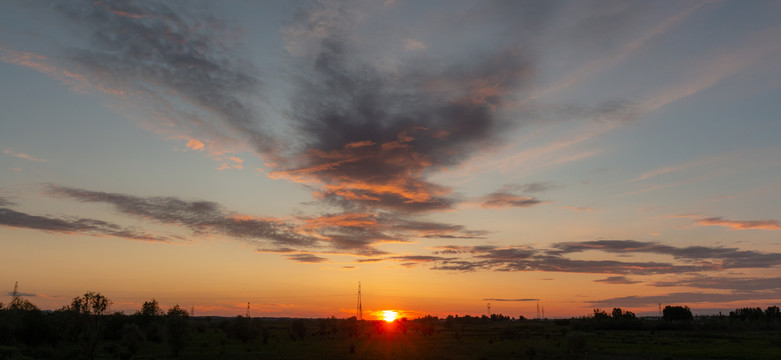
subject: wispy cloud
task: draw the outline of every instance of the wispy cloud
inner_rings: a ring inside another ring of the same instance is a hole
[[[47,160],[41,158],[37,158],[30,155],[23,153],[15,152],[10,148],[8,148],[4,150],[3,151],[4,154],[36,162],[47,162]]]
[[[408,219],[391,214],[351,213],[329,214],[316,217],[301,216],[294,218],[284,219],[247,215],[228,210],[213,201],[185,200],[174,197],[143,197],[117,193],[99,192],[50,184],[45,187],[47,193],[57,197],[67,198],[85,202],[105,203],[112,206],[119,212],[137,219],[181,226],[200,236],[214,234],[223,235],[250,243],[264,250],[259,251],[286,254],[301,252],[311,255],[313,250],[338,254],[355,254],[371,256],[384,255],[374,246],[386,242],[407,242],[417,238],[453,238],[476,239],[486,235],[484,231],[468,230],[464,226]],[[317,260],[312,256],[290,255],[289,259],[301,262]]]
[[[324,262],[328,260],[327,258],[321,257],[311,254],[295,254],[287,257],[288,260],[291,260],[296,262],[305,263],[319,263]]]
[[[721,226],[730,228],[736,230],[761,229],[762,230],[777,230],[781,229],[781,221],[773,219],[753,220],[736,220],[726,219],[722,217],[704,217],[694,214],[681,214],[679,215],[675,215],[676,218],[692,218],[692,222],[696,225],[707,226]]]
[[[6,207],[0,207],[0,226],[4,226],[38,230],[55,233],[68,234],[80,234],[94,236],[109,236],[127,239],[156,242],[171,242],[173,239],[164,236],[147,234],[137,229],[124,227],[113,223],[94,219],[73,217],[59,217],[32,215],[14,210]]]
[[[625,276],[611,276],[606,278],[594,280],[594,282],[604,283],[609,284],[633,284],[640,283],[640,281],[630,279]]]
[[[719,217],[712,217],[708,218],[696,219],[695,223],[699,225],[715,225],[728,227],[734,229],[753,229],[776,230],[781,229],[781,223],[777,220],[730,220]]]
[[[506,271],[539,271],[614,274],[618,276],[633,275],[676,274],[744,268],[763,268],[781,266],[781,254],[741,250],[734,248],[695,246],[679,247],[659,243],[630,240],[596,240],[592,241],[555,243],[549,248],[479,246],[441,246],[434,249],[434,255],[447,255],[451,258],[437,262],[431,269],[465,271],[487,270]],[[668,262],[603,260],[586,260],[571,258],[570,254],[593,250],[607,254],[656,254],[672,256],[675,261]],[[626,279],[621,277],[616,277],[608,281],[617,281]]]

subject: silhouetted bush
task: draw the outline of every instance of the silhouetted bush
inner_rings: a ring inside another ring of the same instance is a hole
[[[684,321],[684,322],[693,320],[693,316],[689,307],[687,306],[673,306],[667,305],[663,310],[663,319],[666,321]]]

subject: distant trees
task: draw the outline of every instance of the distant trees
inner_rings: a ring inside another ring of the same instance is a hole
[[[189,314],[177,304],[166,312],[166,336],[167,342],[174,356],[177,357],[182,348],[185,346],[189,339],[189,329],[188,322]]]
[[[666,321],[684,321],[684,322],[693,320],[693,316],[689,307],[687,306],[673,306],[667,305],[663,310],[663,319]]]
[[[754,308],[745,307],[747,308],[739,308],[734,311],[730,311],[729,316],[732,319],[744,321],[757,321],[762,320],[773,321],[777,321],[781,320],[781,312],[778,306],[769,306],[765,311],[758,307]]]

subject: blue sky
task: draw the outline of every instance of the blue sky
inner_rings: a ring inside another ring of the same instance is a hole
[[[6,2],[0,6],[0,231],[0,283],[11,289],[15,280],[44,307],[58,307],[86,290],[101,291],[114,300],[115,309],[132,311],[150,296],[215,314],[239,314],[249,300],[258,314],[273,316],[350,316],[356,281],[361,280],[373,310],[397,309],[409,314],[482,313],[485,299],[542,298],[551,316],[579,315],[601,305],[653,312],[658,303],[684,303],[701,310],[770,305],[781,299],[777,271],[781,261],[781,154],[779,107],[781,88],[781,4],[771,1],[687,1],[417,2],[397,0],[372,2],[313,1],[291,2]],[[533,316],[532,303],[507,301],[493,311]]]

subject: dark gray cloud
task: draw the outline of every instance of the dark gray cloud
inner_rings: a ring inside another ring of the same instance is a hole
[[[37,297],[37,294],[31,293],[17,292],[15,293],[11,291],[5,293],[6,296],[12,296],[29,297]]]
[[[537,249],[526,247],[466,246],[440,246],[435,249],[434,254],[452,256],[451,258],[437,262],[432,269],[446,270],[472,271],[489,269],[497,271],[538,271],[613,274],[617,276],[597,281],[616,283],[630,281],[622,275],[679,274],[728,269],[747,268],[767,268],[781,265],[781,254],[739,250],[734,248],[706,247],[701,246],[677,247],[651,242],[643,242],[631,240],[598,240],[594,241],[554,243],[550,249]],[[622,255],[649,253],[671,255],[676,262],[600,260],[584,260],[569,258],[568,254],[585,251],[590,250]]]
[[[732,290],[737,292],[760,291],[766,291],[770,290],[777,291],[781,290],[781,277],[758,278],[754,277],[730,277],[726,276],[722,277],[706,276],[698,275],[696,276],[690,276],[678,279],[654,282],[648,285],[659,287],[674,287],[679,286],[706,289]]]
[[[552,246],[558,250],[553,252],[561,254],[594,250],[611,253],[627,254],[632,253],[650,253],[670,255],[679,260],[702,263],[715,268],[750,268],[771,267],[781,265],[781,253],[763,253],[752,251],[745,251],[734,248],[713,247],[699,246],[676,247],[655,242],[646,242],[631,240],[599,240],[583,242],[569,242],[557,243]]]
[[[493,144],[511,123],[494,111],[507,93],[521,84],[529,66],[522,55],[505,52],[486,54],[472,63],[457,65],[447,68],[420,65],[400,73],[388,74],[354,57],[344,39],[324,39],[311,72],[299,86],[292,117],[304,136],[306,150],[295,161],[283,164],[271,176],[302,182],[316,180],[325,184],[321,189],[323,196],[344,199],[361,206],[407,212],[415,212],[450,209],[455,202],[451,190],[425,180],[427,170],[459,164],[477,150]],[[440,83],[443,88],[433,92],[431,86]]]
[[[188,201],[173,197],[143,197],[114,193],[100,192],[54,185],[49,185],[45,188],[51,195],[69,198],[84,202],[96,202],[110,204],[119,212],[139,218],[152,220],[164,223],[181,225],[196,233],[213,233],[222,234],[251,241],[269,241],[273,244],[281,247],[292,246],[316,246],[316,238],[297,233],[292,225],[273,219],[253,217],[229,212],[216,203],[207,201]]]
[[[495,36],[488,47],[485,41],[460,44],[458,56],[436,57],[443,55],[434,53],[399,63],[390,69],[379,65],[376,56],[366,56],[353,33],[359,31],[349,5],[328,7],[316,6],[300,15],[295,34],[318,32],[306,38],[308,54],[296,71],[304,71],[297,84],[290,120],[301,131],[303,148],[298,156],[277,164],[270,176],[305,183],[318,183],[320,196],[334,205],[390,210],[403,213],[414,213],[449,210],[461,201],[450,189],[429,181],[427,174],[460,164],[475,153],[502,144],[508,131],[542,115],[558,118],[597,118],[626,111],[626,104],[615,101],[595,106],[570,106],[545,109],[533,105],[510,111],[508,105],[526,90],[534,71],[535,53],[524,34],[537,33],[549,23],[545,19],[553,14],[554,6],[524,3],[492,2],[455,10],[441,26],[451,36],[468,24],[477,28],[489,26],[508,36]],[[540,204],[539,200],[507,193],[498,193],[486,201],[486,206],[525,207]],[[533,192],[548,190],[554,186],[550,182],[525,185],[523,190]],[[451,29],[453,18],[470,18],[457,29]],[[530,17],[534,21],[518,21]]]
[[[640,283],[640,281],[633,280],[624,276],[612,276],[602,279],[594,280],[594,282],[606,283],[607,284],[633,284]]]
[[[160,242],[167,242],[171,240],[167,237],[147,234],[135,229],[125,227],[112,223],[94,219],[71,217],[57,217],[32,215],[25,213],[16,211],[10,208],[0,207],[0,225],[5,226],[22,228],[69,234],[81,234],[93,236],[110,236],[136,240]]]
[[[302,263],[319,263],[324,262],[328,260],[327,258],[321,257],[311,254],[295,254],[287,257],[288,260],[290,260]]]

